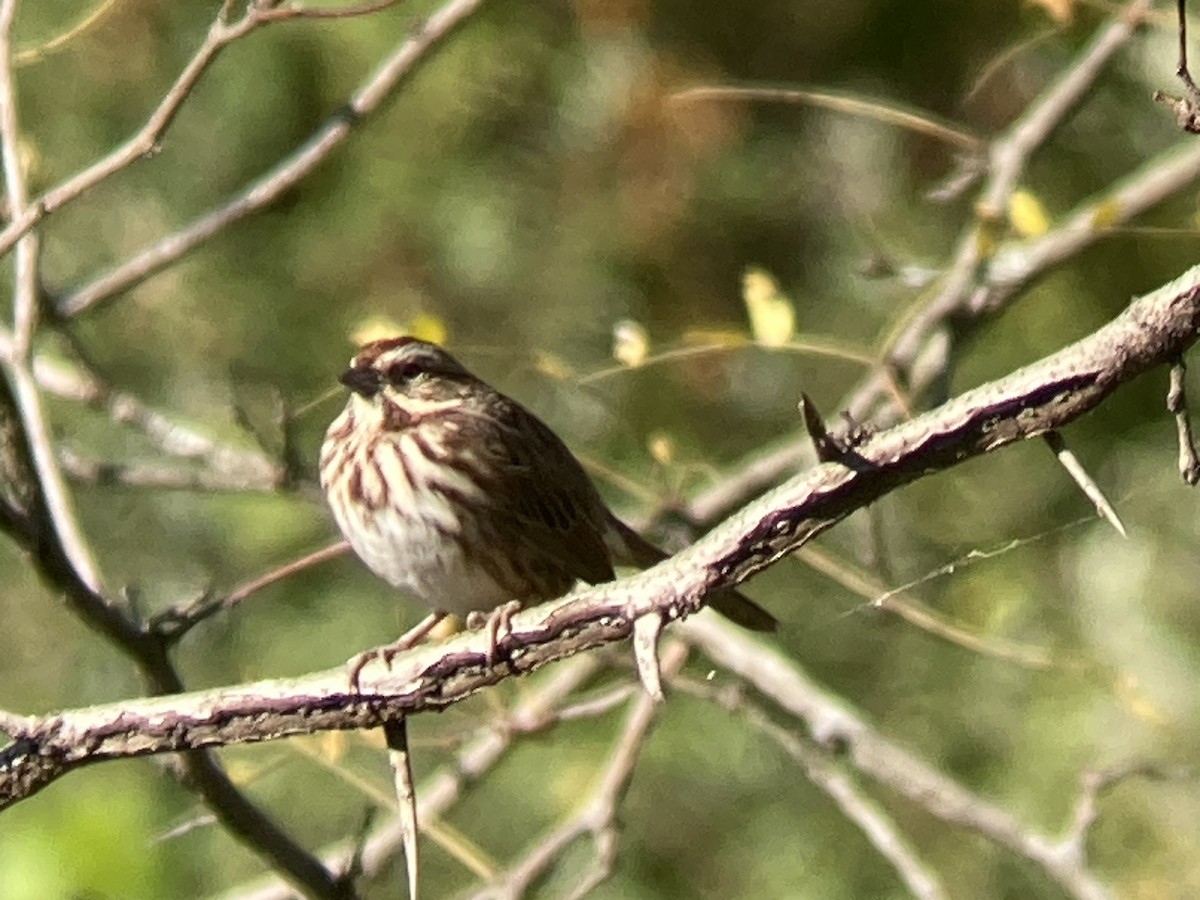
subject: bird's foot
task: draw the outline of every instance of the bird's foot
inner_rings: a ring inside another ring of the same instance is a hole
[[[520,601],[512,600],[485,614],[478,611],[471,612],[466,619],[467,628],[476,630],[481,629],[486,631],[488,639],[487,662],[489,666],[495,665],[499,658],[498,644],[501,636],[511,636],[512,629],[511,618],[523,608]]]
[[[376,659],[381,660],[390,670],[393,659],[398,655],[414,646],[427,636],[434,627],[446,617],[446,613],[435,611],[391,644],[371,649],[360,654],[351,659],[348,665],[351,688],[356,693],[360,693],[360,674],[367,664]]]

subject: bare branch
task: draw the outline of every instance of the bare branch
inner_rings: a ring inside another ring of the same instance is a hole
[[[1109,900],[1109,892],[1079,860],[1065,857],[1051,837],[1039,833],[1003,809],[974,794],[886,738],[846,706],[845,702],[816,684],[790,659],[711,617],[697,617],[685,623],[681,633],[718,664],[739,675],[783,711],[801,720],[816,742],[834,750],[855,767],[943,821],[968,829],[1028,860],[1047,874],[1070,896],[1082,900]]]
[[[964,229],[953,258],[934,297],[905,322],[887,350],[882,368],[863,381],[843,403],[855,421],[881,427],[897,422],[905,412],[895,406],[894,383],[899,379],[911,396],[919,396],[944,375],[950,358],[948,346],[942,348],[934,365],[922,365],[927,348],[945,340],[951,320],[958,335],[969,332],[1043,274],[1200,177],[1200,147],[1188,140],[1146,162],[1142,167],[1076,209],[1062,224],[1040,237],[1027,240],[1005,240],[989,255],[984,251],[999,238],[983,241],[978,221],[972,221]],[[1128,40],[1144,7],[1140,0],[1104,27],[1072,68],[1084,70],[1086,78],[1067,73],[1041,97],[1039,109],[1018,120],[993,143],[1012,147],[1003,153],[1004,163],[998,172],[993,165],[980,194],[995,205],[1019,178],[1016,162],[1027,161],[1035,148],[1033,138],[1044,140],[1069,108],[1061,100],[1078,94],[1096,76],[1098,63],[1108,58]],[[791,435],[772,448],[760,449],[689,503],[690,519],[706,527],[811,459],[811,451]]]
[[[803,767],[806,777],[832,800],[847,819],[858,827],[865,837],[894,868],[912,895],[920,900],[940,900],[948,895],[935,873],[925,864],[893,818],[862,788],[847,770],[832,759],[828,753],[774,722],[762,710],[743,702],[732,708],[758,729],[769,736]]]
[[[14,270],[12,343],[4,362],[7,368],[13,396],[23,427],[48,518],[66,559],[80,580],[93,592],[101,590],[101,577],[75,516],[71,499],[57,462],[40,398],[30,370],[30,352],[38,318],[40,236],[28,233],[18,242]],[[16,219],[28,209],[24,173],[22,169],[10,40],[16,0],[3,0],[0,4],[0,158],[10,214]]]
[[[893,489],[936,470],[1059,427],[1094,407],[1122,382],[1177,357],[1196,340],[1200,321],[1200,266],[1173,283],[1137,301],[1111,323],[1072,346],[1008,376],[975,389],[919,417],[865,439],[844,462],[819,465],[775,489],[681,553],[639,574],[572,594],[560,601],[514,616],[511,630],[500,639],[500,665],[489,664],[497,648],[487,646],[487,635],[470,634],[434,647],[420,647],[396,660],[389,674],[367,666],[362,694],[350,690],[343,670],[307,678],[67,712],[39,721],[31,751],[0,753],[0,807],[24,798],[79,765],[98,760],[267,739],[327,729],[378,727],[388,718],[447,706],[490,684],[592,647],[628,638],[638,617],[655,611],[673,620],[699,610],[708,591],[734,584],[776,562],[834,524]]]
[[[49,190],[30,204],[14,204],[10,223],[0,233],[0,255],[4,254],[22,237],[47,216],[67,205],[110,177],[138,161],[155,155],[165,134],[199,81],[226,47],[268,22],[298,18],[345,18],[370,14],[393,6],[398,0],[384,1],[342,10],[288,7],[276,8],[255,2],[249,2],[242,17],[234,22],[228,19],[228,4],[224,4],[209,28],[204,41],[138,132],[114,151],[61,184]],[[94,21],[94,15],[82,27]]]
[[[17,100],[13,74],[11,35],[17,0],[1,0],[0,5],[0,162],[3,168],[4,187],[11,217],[20,216],[28,206],[25,178],[22,166],[16,104]],[[36,324],[38,305],[38,275],[37,270],[40,241],[36,235],[31,235],[17,250],[13,299],[14,344],[10,359],[13,364],[21,364],[27,361]]]
[[[258,4],[248,3],[245,17],[234,23],[227,23],[223,9],[210,27],[204,42],[140,130],[123,145],[99,161],[43,195],[31,204],[14,211],[10,222],[0,234],[0,254],[4,253],[46,216],[56,211],[137,160],[154,154],[162,137],[200,78],[226,46],[255,28],[260,22],[254,12]]]
[[[233,608],[257,592],[292,575],[342,555],[349,551],[349,544],[345,541],[339,541],[276,568],[239,586],[224,596],[205,595],[192,602],[164,610],[151,618],[147,629],[169,641],[177,641],[193,627],[217,612]]]
[[[1006,132],[1002,138],[993,142],[990,149],[990,176],[988,185],[976,205],[977,214],[985,220],[998,218],[1003,214],[1030,157],[1079,106],[1082,99],[1092,88],[1113,56],[1124,47],[1143,23],[1152,5],[1151,0],[1133,0],[1125,10],[1100,31],[1073,66],[1063,72]]]
[[[1186,369],[1184,361],[1181,356],[1170,368],[1170,380],[1167,399],[1167,409],[1173,415],[1176,425],[1179,450],[1179,471],[1186,484],[1195,485],[1200,479],[1200,458],[1198,458],[1190,420],[1190,413],[1187,403],[1185,381]]]
[[[587,803],[580,810],[540,839],[529,853],[498,880],[475,894],[476,900],[515,900],[525,894],[538,878],[542,877],[559,857],[580,838],[591,835],[595,844],[595,856],[592,865],[568,896],[580,899],[609,876],[616,857],[617,826],[616,815],[633,775],[633,771],[659,708],[658,701],[649,693],[642,693],[633,703],[624,729],[607,766]],[[687,646],[675,640],[663,653],[663,670],[668,677],[678,672],[687,658]]]
[[[968,153],[979,153],[983,148],[984,142],[960,126],[940,121],[935,115],[924,110],[913,110],[890,103],[865,100],[854,95],[798,88],[769,88],[755,85],[747,86],[730,85],[726,86],[706,86],[690,88],[674,94],[672,99],[679,103],[714,101],[785,103],[802,104],[875,120],[937,139]]]
[[[79,360],[67,361],[44,352],[34,355],[32,369],[37,387],[49,394],[105,412],[117,423],[131,425],[139,430],[165,454],[202,463],[203,470],[189,472],[152,465],[124,466],[92,461],[68,450],[61,451],[61,464],[69,473],[83,480],[100,481],[107,479],[146,486],[167,487],[185,487],[195,484],[226,490],[269,491],[278,489],[288,476],[280,464],[262,452],[237,447],[217,441],[198,429],[153,409],[136,396],[106,383]],[[12,359],[15,343],[12,332],[0,326],[0,360]]]
[[[396,6],[402,0],[375,0],[358,6],[340,7],[311,7],[282,5],[274,8],[264,8],[258,13],[262,21],[289,21],[299,19],[342,19],[364,16]]]
[[[1186,0],[1177,0],[1178,28],[1178,44],[1179,50],[1176,74],[1184,85],[1186,93],[1182,98],[1172,96],[1157,90],[1153,96],[1155,100],[1171,107],[1176,114],[1177,122],[1182,129],[1193,134],[1200,133],[1200,92],[1190,72],[1187,61],[1187,41]]]
[[[55,307],[61,316],[72,317],[140,283],[244,217],[267,206],[310,174],[348,137],[352,130],[381,106],[437,47],[481,6],[484,0],[450,0],[428,18],[418,30],[384,61],[342,108],[331,116],[297,151],[249,186],[238,196],[178,231],[145,248],[118,266],[59,299]],[[0,234],[0,250],[5,245]]]
[[[451,764],[442,768],[417,789],[418,817],[425,822],[444,814],[476,783],[503,758],[517,736],[544,732],[560,719],[556,708],[600,669],[600,661],[595,655],[575,656],[547,673],[545,678],[535,680],[519,705],[498,728],[493,722],[480,729],[480,734],[460,751]],[[399,826],[394,819],[373,830],[361,852],[363,871],[368,874],[378,871],[395,852],[401,839]],[[228,892],[224,900],[290,900],[293,895],[287,885],[273,875]],[[335,870],[346,869],[356,847],[348,841],[340,841],[322,853],[327,866]]]
[[[1194,777],[1192,773],[1184,771],[1171,771],[1161,766],[1134,761],[1101,770],[1085,772],[1080,778],[1080,794],[1076,804],[1071,824],[1062,838],[1057,848],[1063,859],[1081,866],[1086,865],[1086,844],[1090,830],[1098,815],[1098,802],[1103,795],[1120,784],[1133,778],[1141,778],[1161,781],[1170,779],[1177,780]]]

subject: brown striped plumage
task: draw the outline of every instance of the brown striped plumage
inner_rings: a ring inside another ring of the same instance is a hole
[[[329,427],[321,450],[320,479],[338,524],[353,548],[373,572],[437,612],[459,614],[497,609],[510,601],[535,602],[563,595],[578,581],[597,583],[614,578],[613,562],[648,566],[665,556],[613,516],[577,460],[550,428],[525,408],[478,379],[440,347],[403,336],[377,341],[362,347],[341,379],[353,392],[345,409]],[[771,615],[734,591],[723,591],[710,598],[710,604],[739,624],[762,631],[776,626]]]

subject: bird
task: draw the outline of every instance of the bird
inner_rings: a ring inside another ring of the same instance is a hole
[[[372,572],[433,611],[423,625],[381,653],[386,660],[425,635],[439,619],[451,614],[471,621],[487,614],[494,638],[516,607],[561,597],[578,582],[597,584],[615,579],[614,565],[649,567],[668,555],[624,523],[608,507],[582,465],[553,430],[530,410],[477,377],[441,346],[410,336],[397,336],[371,341],[358,349],[339,381],[351,391],[345,407],[329,426],[320,452],[319,477],[335,521],[352,549]],[[710,593],[706,603],[737,624],[756,631],[773,631],[778,623],[770,613],[730,587]],[[367,658],[361,658],[353,674],[354,681]]]

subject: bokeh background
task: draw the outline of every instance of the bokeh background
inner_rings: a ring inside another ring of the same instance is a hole
[[[643,521],[782,442],[796,441],[800,390],[832,417],[890,331],[930,295],[887,271],[942,267],[971,216],[970,198],[935,204],[928,197],[956,165],[947,143],[856,115],[793,104],[679,101],[688,86],[736,83],[816,87],[919,109],[985,138],[1019,115],[1119,5],[945,0],[757,0],[741,3],[664,0],[494,0],[312,176],[267,211],[234,226],[166,271],[45,335],[38,349],[53,359],[78,351],[114,385],[234,445],[280,450],[279,405],[290,411],[299,482],[275,493],[174,491],[77,484],[77,504],[109,584],[126,586],[146,611],[231,586],[328,542],[334,529],[311,483],[322,431],[342,402],[327,394],[359,335],[387,327],[438,333],[475,370],[537,410],[590,462],[615,507]],[[870,599],[792,559],[757,577],[747,590],[785,622],[778,644],[885,733],[1042,831],[1067,827],[1081,771],[1135,760],[1184,771],[1168,780],[1129,780],[1104,797],[1089,846],[1096,868],[1124,897],[1200,896],[1200,786],[1186,776],[1200,745],[1200,571],[1196,498],[1175,475],[1174,427],[1164,412],[1165,372],[1129,386],[1066,436],[1118,507],[1131,536],[1125,541],[1100,522],[1042,445],[1015,447],[906,488],[817,541],[849,571],[867,570],[889,587],[922,580],[908,595],[989,641],[1010,641],[1050,657],[1049,667],[977,653],[865,606]],[[677,693],[663,711],[625,805],[619,865],[595,897],[905,897],[897,875],[777,747],[717,706]],[[415,0],[360,20],[276,23],[233,45],[201,82],[155,153],[45,222],[44,283],[58,297],[229,197],[302,142],[435,5]],[[72,775],[0,817],[0,898],[147,898],[208,896],[260,874],[261,863],[207,818],[195,798],[148,760],[95,767]],[[60,182],[136,130],[203,39],[219,4],[117,0],[94,28],[17,70],[25,156],[34,193]],[[348,558],[297,576],[198,628],[181,647],[179,665],[193,688],[315,671],[389,639],[421,614]],[[1196,260],[1196,199],[1189,189],[1141,220],[1064,263],[958,346],[947,392],[993,378],[1082,336]],[[1049,223],[1183,136],[1149,92],[1173,86],[1173,11],[1164,8],[1033,161],[1022,184]],[[28,714],[140,696],[145,690],[129,662],[73,618],[7,539],[0,544],[0,708]],[[456,807],[447,822],[500,863],[517,855],[586,793],[618,730],[617,713],[530,739]],[[311,849],[354,831],[373,799],[356,781],[389,793],[387,762],[374,735],[347,735],[232,749],[221,754],[234,777]],[[1057,897],[1060,891],[1015,857],[884,792],[878,797],[955,897]],[[445,714],[412,722],[419,774],[436,768],[463,738],[520,697],[526,686],[510,682]],[[750,266],[769,272],[796,311],[796,343],[824,340],[841,355],[753,346],[741,280]],[[54,400],[55,434],[90,459],[158,461],[158,448],[96,411]],[[15,43],[36,49],[94,7],[74,0],[20,3]],[[641,325],[653,354],[682,347],[715,349],[631,370],[612,359],[613,328],[624,319]],[[427,896],[450,896],[475,882],[451,853],[425,842]],[[392,872],[366,886],[368,897],[395,896]],[[537,896],[559,896],[580,853]],[[694,657],[687,672],[699,680],[711,667]]]

